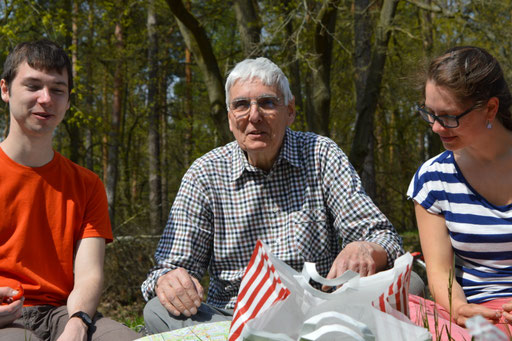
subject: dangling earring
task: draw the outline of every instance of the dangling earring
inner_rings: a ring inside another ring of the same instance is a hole
[[[486,127],[487,129],[491,129],[492,128],[492,124],[488,119]]]

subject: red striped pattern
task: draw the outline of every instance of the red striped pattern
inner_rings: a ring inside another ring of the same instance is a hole
[[[239,339],[246,323],[277,302],[285,299],[289,296],[290,292],[282,283],[262,245],[261,241],[258,241],[242,280],[238,297],[230,329],[229,341],[235,341]]]
[[[387,294],[385,293],[381,294],[377,300],[372,304],[376,307],[382,311],[386,313],[386,302],[393,308],[401,312],[407,316],[409,316],[408,298],[408,287],[406,284],[410,283],[411,269],[410,265],[408,265],[403,273],[399,274],[398,278],[389,286]]]

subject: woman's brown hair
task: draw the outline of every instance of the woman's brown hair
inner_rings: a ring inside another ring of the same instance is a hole
[[[512,102],[512,96],[499,63],[496,59],[483,48],[471,46],[461,46],[449,49],[442,55],[436,58],[430,62],[427,73],[427,80],[450,90],[461,103],[470,102],[474,104],[485,104],[491,98],[496,96],[499,100],[499,106],[497,116],[499,120],[508,130],[512,130],[512,119],[510,109]]]

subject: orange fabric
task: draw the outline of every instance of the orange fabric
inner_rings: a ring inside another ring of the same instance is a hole
[[[0,286],[5,286],[12,279],[21,282],[25,292],[25,306],[48,304],[57,306],[66,304],[67,299],[73,287],[73,263],[75,247],[78,240],[90,237],[103,237],[108,242],[112,241],[112,234],[108,212],[107,200],[104,187],[97,175],[65,158],[57,152],[51,162],[41,167],[31,168],[15,163],[0,149]]]

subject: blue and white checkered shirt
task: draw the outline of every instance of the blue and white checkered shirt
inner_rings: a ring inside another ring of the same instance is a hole
[[[275,255],[300,272],[305,261],[316,263],[317,270],[322,276],[326,276],[334,260],[344,245],[357,240],[374,242],[382,246],[388,253],[388,265],[392,266],[395,258],[402,253],[401,239],[387,219],[364,192],[359,177],[340,148],[330,139],[311,133],[295,132],[287,128],[280,153],[271,170],[266,172],[251,165],[236,141],[213,150],[195,161],[184,176],[155,255],[156,264],[141,287],[145,300],[154,297],[156,280],[162,275],[175,268],[182,267],[199,280],[209,269],[210,281],[207,302],[217,307],[230,309],[234,307],[242,278],[258,238],[267,244]]]

